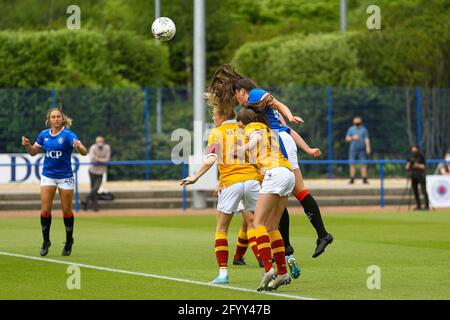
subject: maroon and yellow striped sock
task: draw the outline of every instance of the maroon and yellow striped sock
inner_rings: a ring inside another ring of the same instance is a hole
[[[284,242],[282,238],[281,234],[278,229],[273,231],[269,232],[269,234],[271,245],[272,253],[274,257],[277,267],[277,274],[279,275],[283,275],[287,273],[286,265],[285,250]]]
[[[258,262],[259,262],[260,258],[259,251],[258,253],[258,248],[256,240],[256,233],[255,229],[248,229],[247,232],[249,244],[250,245],[255,256]]]
[[[220,233],[220,232],[215,234],[215,250],[216,258],[220,269],[222,267],[227,267],[229,250],[228,249],[227,233]]]
[[[247,235],[247,232],[246,232],[241,229],[239,232],[238,238],[235,255],[234,256],[234,260],[237,260],[243,257],[245,254],[247,250],[249,242]]]
[[[265,226],[259,226],[255,228],[258,251],[260,255],[260,256],[264,263],[265,272],[268,272],[272,267],[271,247],[269,235]]]

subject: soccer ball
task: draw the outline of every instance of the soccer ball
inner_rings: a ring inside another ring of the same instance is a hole
[[[160,17],[155,20],[152,25],[152,32],[154,36],[157,40],[164,41],[168,41],[173,38],[176,32],[176,27],[174,23],[170,18],[164,17]]]

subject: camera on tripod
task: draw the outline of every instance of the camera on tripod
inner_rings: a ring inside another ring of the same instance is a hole
[[[421,155],[419,154],[415,154],[413,153],[407,160],[407,164],[408,164],[406,169],[409,174],[415,173],[424,172],[424,170],[416,165],[421,165]]]
[[[420,185],[423,195],[425,203],[424,210],[429,210],[429,202],[428,195],[426,189],[426,162],[425,157],[420,151],[419,146],[413,145],[410,149],[410,156],[406,160],[406,164],[405,168],[407,173],[407,182],[406,187],[404,191],[400,205],[398,210],[400,210],[400,207],[403,202],[403,198],[409,190],[408,207],[408,211],[411,203],[411,194],[414,193],[414,197],[416,201],[416,208],[413,210],[422,210],[422,206],[418,190],[418,185]]]

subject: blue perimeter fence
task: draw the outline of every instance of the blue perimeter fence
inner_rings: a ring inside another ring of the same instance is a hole
[[[0,153],[21,153],[20,137],[26,134],[33,142],[44,126],[46,112],[51,107],[62,105],[64,113],[74,119],[73,130],[86,146],[93,144],[97,135],[102,135],[111,146],[113,160],[123,160],[144,159],[148,161],[171,159],[171,150],[178,141],[172,141],[170,135],[176,128],[183,128],[193,132],[192,92],[186,88],[111,88],[13,89],[0,89]],[[301,87],[279,87],[267,88],[281,101],[290,107],[293,113],[305,119],[305,124],[292,126],[312,146],[321,148],[324,158],[329,161],[327,166],[314,166],[311,171],[316,176],[342,176],[346,174],[344,166],[332,166],[334,159],[348,159],[348,145],[344,140],[347,130],[352,124],[352,116],[362,115],[364,126],[368,129],[372,147],[372,159],[405,159],[411,144],[419,144],[427,158],[441,158],[450,146],[450,89],[403,87],[367,87],[351,88],[324,86],[305,86]],[[176,179],[178,174],[175,168],[161,168],[156,175],[150,171],[150,165],[125,170],[117,165],[108,173],[111,180],[150,179]],[[205,108],[205,128],[211,121],[207,108]],[[299,153],[301,162],[309,163],[306,155]]]
[[[385,208],[385,187],[384,183],[385,177],[385,171],[384,169],[386,165],[405,165],[407,160],[366,160],[362,161],[360,160],[356,161],[342,160],[303,160],[299,161],[299,165],[326,165],[330,166],[337,165],[347,165],[354,164],[359,165],[363,164],[370,165],[378,165],[380,168],[379,172],[380,184],[380,207]],[[162,165],[177,166],[181,166],[181,176],[180,180],[188,176],[188,165],[184,162],[177,164],[170,160],[135,160],[133,161],[111,161],[106,164],[109,166],[155,166]],[[79,192],[77,171],[74,172],[75,184],[75,211],[79,211]],[[187,210],[187,191],[186,186],[182,186],[183,210]],[[426,161],[427,166],[440,164],[445,162],[445,160],[437,159],[430,159]],[[27,166],[31,167],[36,165],[34,164],[28,164],[24,163],[11,165],[9,164],[0,163],[0,166],[9,166],[13,168],[15,166]],[[77,165],[91,165],[95,163],[80,163]]]

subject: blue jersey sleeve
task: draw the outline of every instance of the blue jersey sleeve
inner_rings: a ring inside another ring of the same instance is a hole
[[[41,131],[37,138],[35,142],[36,143],[40,146],[42,147],[44,145],[44,141],[45,131]]]
[[[77,136],[74,132],[71,131],[68,136],[69,139],[68,139],[71,146],[73,146],[75,141],[75,140],[79,140]]]

